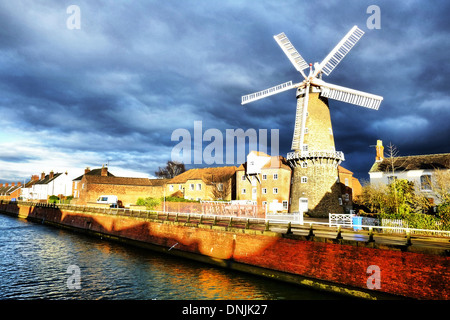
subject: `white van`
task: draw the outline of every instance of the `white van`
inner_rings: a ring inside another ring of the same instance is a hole
[[[105,204],[110,204],[110,207],[115,208],[118,206],[118,200],[117,196],[111,195],[101,195],[97,200],[96,202],[98,203]]]

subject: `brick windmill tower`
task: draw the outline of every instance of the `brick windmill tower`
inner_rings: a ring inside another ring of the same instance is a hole
[[[293,152],[288,153],[287,158],[293,171],[293,177],[291,189],[291,212],[306,211],[315,216],[326,215],[330,212],[337,213],[342,212],[340,188],[338,177],[338,166],[344,159],[344,153],[335,150],[328,99],[333,99],[368,108],[378,110],[383,97],[327,83],[322,80],[322,74],[329,75],[339,63],[365,33],[355,25],[325,58],[322,62],[308,65],[291,43],[284,33],[274,36],[275,39],[296,69],[303,76],[304,80],[294,84],[290,81],[268,89],[251,94],[242,97],[242,105],[257,100],[291,89],[296,89],[297,106],[293,139],[291,148]],[[308,76],[304,72],[305,68],[310,70]]]

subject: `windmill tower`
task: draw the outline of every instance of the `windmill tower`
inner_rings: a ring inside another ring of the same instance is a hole
[[[293,171],[293,176],[291,190],[290,212],[307,211],[313,215],[326,215],[330,212],[336,213],[343,212],[338,173],[338,166],[344,159],[344,153],[335,150],[328,99],[333,99],[368,108],[378,110],[383,97],[327,83],[322,80],[322,74],[329,75],[365,33],[355,25],[325,58],[322,62],[308,65],[291,43],[284,33],[278,34],[274,38],[304,80],[294,84],[290,81],[262,91],[243,96],[242,105],[291,89],[296,89],[297,104],[294,133],[291,147],[293,151],[287,154],[287,158]],[[308,75],[303,71],[309,69]]]

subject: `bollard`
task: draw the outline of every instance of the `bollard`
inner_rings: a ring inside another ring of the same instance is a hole
[[[229,222],[228,227],[232,227],[232,217],[230,217],[230,221]]]
[[[369,238],[368,242],[375,242],[375,241],[373,237],[373,227],[369,227]]]
[[[289,222],[288,225],[287,229],[286,234],[292,234],[293,233],[291,229],[291,222]]]
[[[406,228],[406,236],[407,242],[406,240],[406,245],[412,245],[411,238],[411,233],[409,228]]]
[[[269,220],[266,220],[265,227],[265,231],[269,231],[270,229]]]
[[[310,227],[308,236],[307,237],[308,240],[313,237],[315,236],[313,232],[313,228],[312,223],[310,223]]]
[[[250,223],[249,219],[246,219],[246,222],[245,229],[249,229]]]
[[[342,234],[342,229],[341,231],[342,226],[340,225],[338,225],[338,232],[336,238],[338,240],[343,239]]]

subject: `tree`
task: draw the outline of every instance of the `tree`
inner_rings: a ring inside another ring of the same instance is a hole
[[[163,168],[159,167],[159,170],[155,172],[156,177],[160,179],[170,179],[186,171],[185,165],[183,163],[175,161],[170,161],[170,159],[167,163],[166,167]]]
[[[214,200],[226,200],[232,191],[234,182],[232,178],[234,174],[230,174],[216,175],[211,174],[211,175],[205,177],[207,181],[207,183],[213,186],[211,189],[211,193]]]

